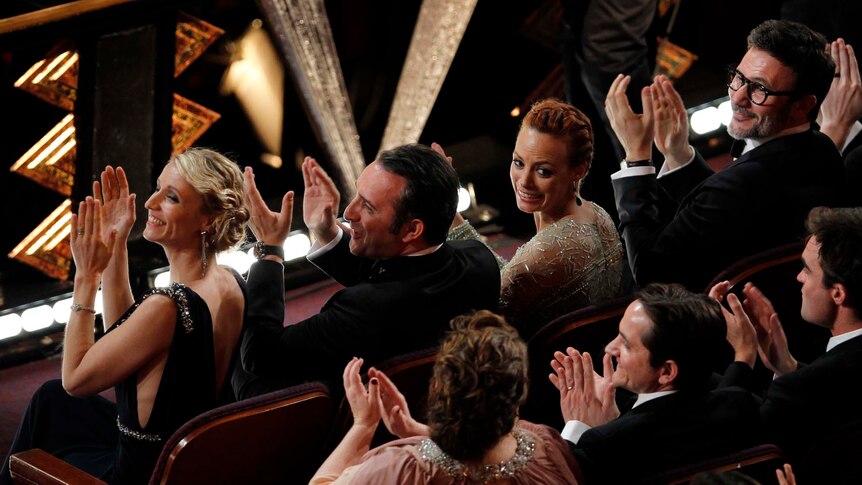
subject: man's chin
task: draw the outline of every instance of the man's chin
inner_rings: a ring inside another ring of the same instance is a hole
[[[727,128],[727,133],[733,138],[737,140],[742,140],[750,137],[750,130],[744,130],[737,126],[733,126],[735,125],[732,121],[731,123]]]

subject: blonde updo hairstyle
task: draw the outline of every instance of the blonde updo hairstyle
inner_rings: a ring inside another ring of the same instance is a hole
[[[503,436],[512,430],[520,407],[526,399],[528,383],[527,347],[516,331],[500,316],[485,309],[471,314],[457,317],[451,321],[451,330],[442,344],[434,365],[428,400],[428,421],[431,439],[446,453],[458,460],[477,460]]]
[[[169,162],[174,164],[178,172],[194,189],[203,198],[203,209],[205,214],[214,216],[211,227],[206,238],[207,250],[220,252],[235,248],[244,241],[249,212],[245,204],[245,194],[242,173],[236,163],[218,152],[206,148],[192,147],[173,157]]]

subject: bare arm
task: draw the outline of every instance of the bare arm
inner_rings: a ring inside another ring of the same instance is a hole
[[[101,202],[90,197],[80,203],[78,214],[72,217],[73,229],[70,243],[77,270],[72,302],[85,308],[73,310],[65,333],[62,369],[63,386],[70,394],[78,396],[95,394],[121,381],[168,349],[172,338],[176,315],[174,303],[166,298],[152,298],[142,303],[124,324],[102,337],[98,342],[94,341],[94,316],[92,310],[98,285],[104,270],[112,256],[112,251],[115,246],[116,233],[111,231],[109,240],[104,240],[101,216]]]

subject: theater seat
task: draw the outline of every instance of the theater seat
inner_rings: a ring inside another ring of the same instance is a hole
[[[548,376],[552,371],[550,363],[556,350],[564,351],[566,347],[571,346],[582,352],[589,351],[597,371],[601,373],[601,361],[606,344],[615,338],[618,333],[618,325],[626,308],[633,301],[631,295],[604,303],[583,308],[564,315],[543,326],[528,342],[530,384],[527,400],[520,410],[520,416],[529,421],[548,425],[560,429],[564,424],[559,405],[559,392],[549,381]]]
[[[755,479],[761,483],[775,483],[775,470],[781,468],[785,462],[783,454],[777,446],[770,444],[763,444],[714,458],[695,463],[679,466],[643,480],[644,484],[665,484],[670,485],[687,484],[698,474],[708,472],[718,473],[728,471],[737,471]]]
[[[862,454],[862,419],[844,425],[829,432],[813,445],[803,459],[798,469],[798,483],[828,483],[833,485],[856,484],[860,483],[859,467],[857,461]]]
[[[151,477],[151,484],[181,484],[196,483],[219,484],[252,483],[259,484],[306,483],[323,459],[323,445],[330,428],[333,415],[333,407],[327,387],[319,383],[307,383],[220,407],[196,417],[184,425],[167,440]],[[12,456],[10,467],[15,483],[25,484],[104,483],[40,450],[29,450]]]

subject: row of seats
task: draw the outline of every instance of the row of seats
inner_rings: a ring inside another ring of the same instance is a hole
[[[332,448],[351,425],[351,415],[346,400],[335,401],[326,385],[319,383],[308,383],[221,407],[200,415],[182,427],[167,441],[151,478],[151,483],[165,484],[196,483],[305,483]],[[558,427],[562,425],[558,391],[548,383],[549,364],[554,351],[572,346],[600,357],[606,344],[616,336],[618,323],[632,296],[578,310],[555,320],[538,331],[529,342],[531,388],[520,415],[527,420]],[[801,266],[799,259],[803,245],[796,243],[762,253],[739,262],[717,276],[713,283],[728,280],[736,286],[751,281],[771,297],[784,325],[794,354],[812,360],[822,352],[829,334],[803,321],[799,315],[801,296],[795,277]],[[670,471],[646,481],[657,483],[686,483],[694,474],[704,470],[744,469],[750,476],[770,478],[783,462],[781,451],[773,445],[762,446]],[[392,359],[377,366],[392,379],[406,397],[415,416],[423,414],[436,349],[428,349]],[[79,483],[102,483],[39,449],[13,455],[11,465],[12,476],[21,483],[44,484]],[[861,422],[836,437],[831,441],[853,439],[862,443],[862,426]],[[372,447],[394,439],[381,426]],[[768,382],[769,376],[765,371],[762,377]]]

